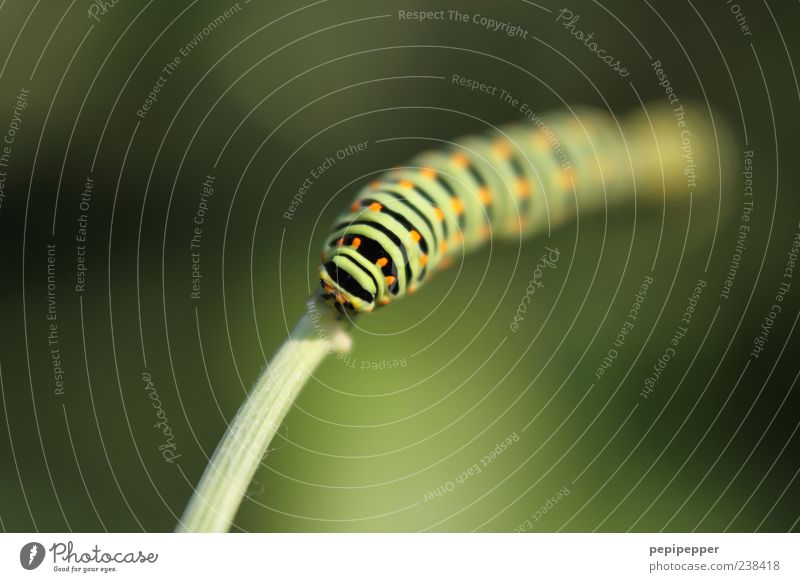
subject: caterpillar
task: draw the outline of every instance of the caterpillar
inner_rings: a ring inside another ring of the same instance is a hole
[[[696,108],[651,105],[619,120],[606,111],[586,108],[544,115],[529,121],[502,126],[482,135],[459,138],[445,149],[421,153],[406,165],[392,169],[363,187],[347,210],[339,216],[325,242],[319,272],[321,297],[343,316],[372,311],[416,291],[436,272],[446,267],[458,256],[485,245],[491,239],[510,239],[534,235],[564,222],[578,213],[639,199],[678,198],[678,193],[708,191],[714,188],[717,136],[724,131],[722,122],[713,123]]]

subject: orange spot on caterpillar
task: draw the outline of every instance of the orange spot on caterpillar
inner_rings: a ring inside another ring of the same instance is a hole
[[[441,253],[445,253],[447,250],[448,246],[446,241],[441,241],[440,246],[440,251]]]
[[[419,263],[420,267],[424,267],[427,264],[428,260],[428,255],[426,254],[422,254],[419,260]]]
[[[508,225],[508,230],[511,232],[521,232],[523,225],[522,218],[510,218]]]
[[[378,259],[377,258],[376,265],[381,268],[388,264],[388,260],[386,257],[382,257]]]
[[[410,286],[407,291],[408,291],[409,294],[412,294],[416,292],[416,286]]]
[[[541,150],[549,149],[551,146],[550,142],[541,130],[535,130],[533,137],[533,141],[536,147]]]
[[[374,180],[368,185],[372,188],[376,188],[380,187],[382,183],[381,180]]]
[[[359,237],[355,237],[352,242],[351,244],[352,248],[357,249],[358,249],[361,244],[362,241],[361,240]]]
[[[442,259],[439,264],[439,268],[441,269],[445,269],[449,268],[452,264],[452,259],[448,256]]]
[[[445,215],[442,209],[438,207],[434,207],[434,213],[437,218],[441,221],[445,220]]]
[[[336,244],[339,247],[343,246],[344,242],[344,238],[343,237],[339,239],[338,240]]]
[[[380,212],[382,208],[381,204],[377,202],[374,202],[369,205],[369,209],[375,212]]]
[[[413,189],[414,185],[412,181],[405,179],[407,180],[402,180],[397,184],[401,187],[406,188]]]
[[[499,139],[494,142],[493,147],[494,152],[500,157],[505,159],[509,157],[511,153],[511,148],[508,143],[505,139]]]
[[[387,285],[391,285],[395,283],[396,279],[396,277],[392,275],[388,275],[385,280]]]
[[[516,191],[519,198],[526,198],[530,197],[531,193],[530,182],[527,180],[519,178],[516,183]]]
[[[351,210],[352,212],[356,212],[360,207],[360,203],[357,201],[351,205]]]
[[[379,303],[382,305],[386,305],[390,303],[390,298],[386,297],[379,299]]]
[[[437,173],[435,170],[429,168],[425,168],[420,172],[423,177],[427,178],[431,178],[431,179],[436,177]]]
[[[324,290],[328,293],[332,293],[334,290],[331,286],[327,285],[324,288]]]
[[[464,238],[463,234],[460,230],[454,234],[454,240],[455,244],[460,244],[463,242]]]
[[[458,198],[452,198],[451,203],[453,207],[454,212],[459,215],[463,213],[464,209],[464,206],[462,201]]]
[[[479,198],[483,205],[489,205],[492,201],[492,197],[488,187],[481,187],[478,191]]]
[[[559,174],[559,181],[561,186],[566,189],[572,188],[574,186],[575,176],[573,171],[569,168],[564,168]]]
[[[419,242],[421,238],[421,237],[420,233],[415,230],[411,230],[409,234],[414,242]]]
[[[465,168],[469,163],[468,158],[462,153],[457,153],[452,156],[451,160],[457,167],[461,168]]]
[[[345,304],[347,300],[342,295],[338,294],[336,296],[336,301],[340,303],[341,304]]]

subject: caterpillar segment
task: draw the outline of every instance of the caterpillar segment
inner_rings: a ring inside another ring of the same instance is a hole
[[[492,239],[517,239],[544,232],[575,218],[577,213],[592,212],[614,204],[633,203],[635,195],[656,201],[664,192],[686,191],[686,139],[676,125],[674,110],[657,105],[618,121],[606,112],[582,107],[573,113],[555,113],[541,118],[541,123],[524,122],[503,126],[485,135],[464,137],[446,148],[419,154],[405,166],[390,170],[361,189],[350,206],[338,217],[324,246],[319,274],[322,298],[342,315],[370,312],[417,290],[432,275],[462,255],[482,246]],[[692,109],[692,149],[706,169],[716,144],[715,129],[725,133],[720,121],[716,128]]]

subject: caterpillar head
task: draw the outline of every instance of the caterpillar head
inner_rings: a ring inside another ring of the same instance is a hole
[[[320,275],[321,297],[337,311],[342,314],[353,314],[372,311],[375,306],[375,293],[374,284],[364,272],[353,262],[344,256],[338,255],[321,265],[319,271]]]

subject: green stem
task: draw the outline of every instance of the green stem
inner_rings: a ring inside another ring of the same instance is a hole
[[[329,307],[313,297],[307,303],[308,310],[258,379],[253,389],[237,413],[211,459],[176,529],[180,532],[223,532],[228,531],[250,483],[268,448],[269,444],[305,383],[326,356],[337,351],[347,351],[351,344],[343,323],[335,320]]]

